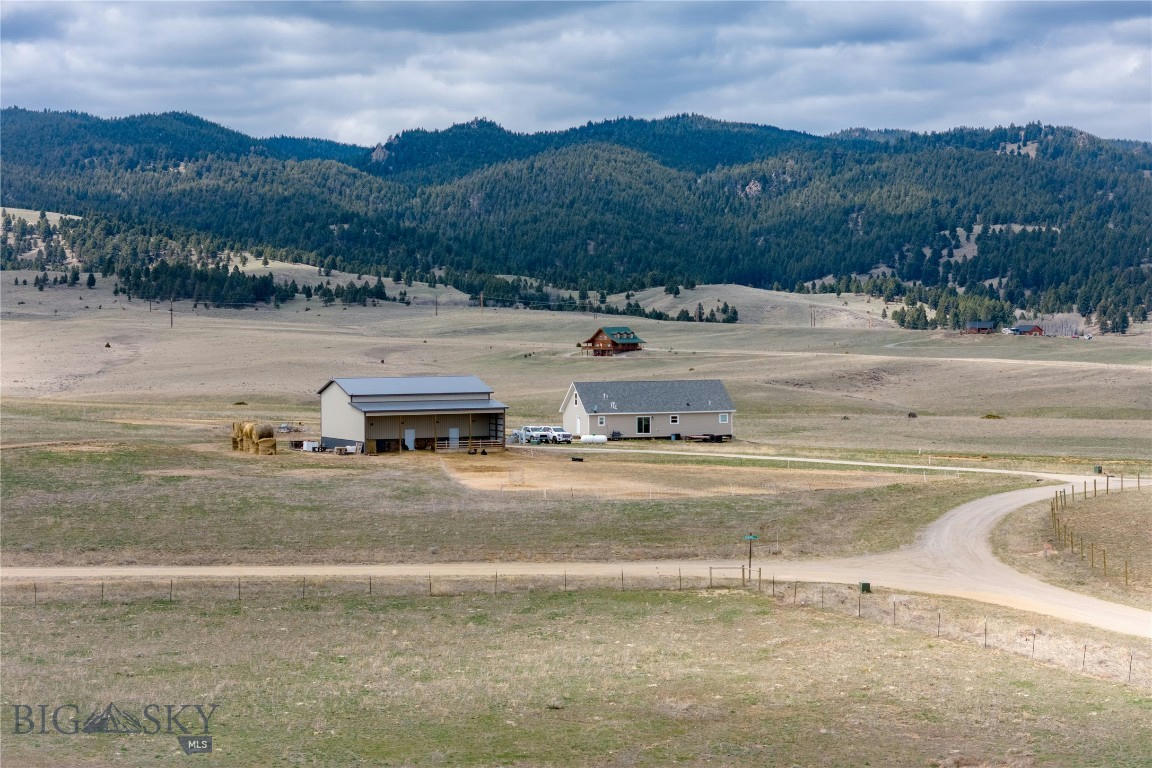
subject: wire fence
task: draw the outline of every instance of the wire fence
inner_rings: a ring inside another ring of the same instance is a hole
[[[1126,589],[1136,578],[1136,571],[1140,569],[1142,577],[1148,573],[1148,563],[1141,562],[1126,552],[1118,552],[1114,549],[1110,566],[1108,548],[1094,537],[1099,535],[1076,528],[1078,522],[1073,513],[1078,506],[1090,500],[1118,493],[1142,492],[1149,483],[1138,473],[1134,479],[1130,478],[1126,489],[1124,474],[1117,477],[1106,475],[1101,479],[1093,479],[1091,485],[1086,481],[1056,490],[1050,502],[1050,523],[1052,530],[1052,542],[1071,563],[1086,566],[1090,576],[1118,584],[1122,581]],[[1049,548],[1045,548],[1046,557]]]
[[[202,606],[228,602],[236,606],[280,604],[289,601],[359,600],[372,601],[390,598],[445,598],[486,593],[498,598],[502,594],[604,590],[641,590],[714,592],[737,590],[762,596],[782,610],[815,610],[880,624],[953,642],[972,644],[994,651],[1006,652],[1071,671],[1152,690],[1152,653],[1146,640],[1102,640],[1090,628],[1081,634],[1071,625],[1023,624],[1019,617],[1004,617],[993,608],[983,613],[979,604],[950,602],[930,596],[841,584],[779,581],[757,569],[733,566],[709,568],[709,574],[657,571],[642,576],[622,570],[614,576],[576,574],[524,575],[501,574],[497,569],[485,576],[371,576],[279,578],[230,578],[131,579],[98,581],[44,581],[5,584],[0,596],[2,606],[49,610],[71,604],[128,605],[142,603]]]

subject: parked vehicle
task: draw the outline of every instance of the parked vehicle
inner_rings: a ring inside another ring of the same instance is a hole
[[[524,444],[547,442],[552,442],[552,435],[548,427],[540,426],[525,426],[514,432],[517,442]]]
[[[549,437],[550,442],[557,444],[562,443],[571,444],[573,440],[573,435],[561,426],[546,426],[542,428]]]

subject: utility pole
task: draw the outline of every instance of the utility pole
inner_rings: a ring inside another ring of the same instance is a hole
[[[170,307],[169,311],[170,315],[170,328],[174,328],[174,299],[170,299]]]

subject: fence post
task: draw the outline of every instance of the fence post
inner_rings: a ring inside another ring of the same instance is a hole
[[[622,568],[621,570],[621,574],[620,578],[621,590],[622,592],[624,589],[624,572]]]
[[[823,584],[820,589],[820,606],[823,611],[824,608],[824,589]]]
[[[562,574],[562,585],[563,591],[567,591],[566,573],[566,569]]]
[[[241,599],[241,578],[237,576],[237,600],[240,601]]]
[[[762,593],[762,567],[758,567],[758,593]]]
[[[370,597],[373,593],[373,579],[371,575],[369,575],[368,584],[368,588],[369,586],[368,593]]]
[[[498,570],[494,574],[494,578],[493,595],[495,596],[498,591]]]
[[[942,612],[938,610],[938,628],[937,635],[938,639],[941,635],[942,621]]]
[[[682,578],[682,569],[678,567],[678,590],[682,591],[682,585],[683,587]]]
[[[709,565],[709,588],[711,589],[713,586],[713,567]]]
[[[861,617],[862,603],[862,595],[858,595],[858,612],[857,617],[859,618]]]
[[[1106,548],[1102,548],[1102,563],[1103,575],[1107,578],[1107,563]]]
[[[38,599],[37,586],[36,582],[33,582],[32,587],[33,585],[34,607],[38,607]]]
[[[169,602],[173,602],[174,588],[174,580],[170,579]]]
[[[1035,657],[1036,633],[1033,629],[1031,641],[1032,639],[1031,658],[1034,659]]]
[[[104,594],[105,590],[103,581],[101,581],[100,586],[100,604],[103,605],[104,603]]]
[[[773,599],[775,596],[775,579],[774,574],[772,574],[771,581],[771,587]]]
[[[1128,683],[1131,683],[1132,674],[1133,658],[1133,654],[1130,650],[1129,653],[1128,677],[1127,679]]]
[[[1083,647],[1082,662],[1082,672],[1086,671],[1086,652],[1087,646],[1085,643]]]
[[[987,637],[987,620],[985,617],[984,624],[984,648],[988,648]]]
[[[794,605],[798,604],[798,582],[794,582],[794,590],[793,603]]]
[[[896,626],[896,602],[897,601],[893,600],[892,605],[892,610],[893,626]]]
[[[430,597],[433,593],[432,582],[432,578],[430,572],[427,577],[428,589],[428,594]]]

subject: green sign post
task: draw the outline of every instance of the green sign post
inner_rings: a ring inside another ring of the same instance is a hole
[[[744,538],[744,540],[748,541],[748,571],[751,575],[752,563],[752,543],[760,537],[750,532]]]

